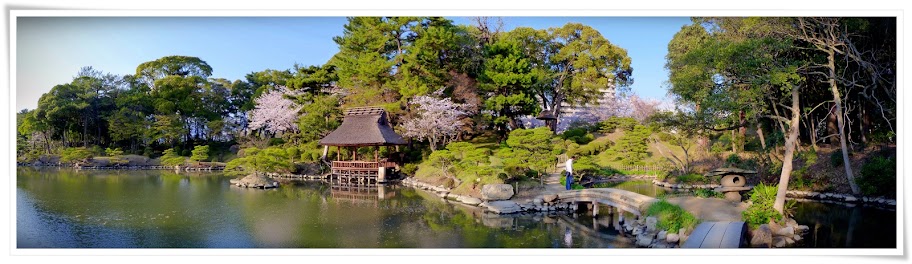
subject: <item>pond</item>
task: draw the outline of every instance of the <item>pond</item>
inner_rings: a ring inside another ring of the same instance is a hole
[[[532,214],[512,216],[489,215],[470,207],[448,203],[433,195],[410,188],[396,186],[365,188],[340,187],[318,182],[294,182],[269,190],[247,189],[231,186],[228,177],[220,173],[180,174],[164,171],[77,171],[69,169],[47,169],[17,168],[16,211],[17,248],[559,248],[563,247],[586,248],[633,247],[633,240],[617,233],[611,226],[618,220],[600,216],[595,222],[590,216],[559,214]]]
[[[618,232],[619,220],[603,213],[597,219],[587,215],[551,214],[527,214],[504,216],[485,214],[476,208],[445,202],[438,197],[412,188],[396,186],[360,188],[331,185],[319,182],[289,182],[277,189],[265,190],[237,188],[228,183],[231,178],[220,173],[179,174],[166,171],[77,171],[69,169],[47,169],[17,168],[16,242],[18,248],[564,248],[633,248],[633,239]],[[798,246],[811,248],[892,248],[896,246],[896,212],[891,210],[820,203],[798,203],[794,211],[795,220],[811,229]],[[652,185],[649,181],[630,181],[609,186],[655,197],[665,195],[688,195]]]
[[[807,225],[810,229],[798,246],[808,248],[896,248],[896,211],[880,208],[861,206],[848,206],[843,204],[812,202],[796,203],[792,216],[800,225]],[[691,195],[690,191],[674,191],[667,188],[657,186],[648,181],[628,181],[615,183],[603,183],[598,186],[622,189],[653,197],[657,197],[665,195]]]

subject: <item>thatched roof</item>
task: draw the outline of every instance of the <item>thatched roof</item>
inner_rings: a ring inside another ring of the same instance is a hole
[[[382,108],[376,107],[360,107],[346,110],[342,124],[334,131],[319,141],[319,145],[334,146],[369,146],[392,145],[404,145],[408,143],[401,136],[394,132],[388,121],[387,114]]]
[[[546,110],[542,110],[539,116],[536,117],[536,119],[543,120],[555,120],[557,119],[553,114],[551,111]]]

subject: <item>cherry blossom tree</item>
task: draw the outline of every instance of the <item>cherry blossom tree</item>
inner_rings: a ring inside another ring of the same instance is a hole
[[[285,96],[293,93],[283,86],[279,86],[274,90],[270,90],[255,99],[255,108],[248,112],[249,121],[248,129],[252,130],[263,129],[273,134],[290,131],[297,131],[297,126],[296,122],[301,106],[299,106]]]
[[[405,131],[404,135],[422,140],[428,140],[433,152],[440,143],[446,143],[445,140],[454,138],[458,133],[462,124],[462,118],[470,113],[466,109],[466,105],[453,102],[450,98],[443,98],[439,99],[431,96],[416,96],[410,104],[417,105],[418,109],[416,117],[405,121],[402,125]]]

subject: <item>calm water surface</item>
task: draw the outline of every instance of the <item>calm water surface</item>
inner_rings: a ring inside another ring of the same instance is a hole
[[[75,171],[67,169],[45,169],[19,168],[17,175],[17,247],[22,248],[366,248],[558,248],[562,247],[595,248],[632,247],[632,240],[614,231],[611,218],[602,216],[594,222],[590,216],[556,215],[525,215],[504,217],[484,214],[468,207],[448,203],[435,196],[409,188],[395,186],[360,190],[335,187],[320,183],[294,183],[270,190],[245,189],[232,186],[227,181],[232,178],[218,173],[188,175],[161,171]]]
[[[505,216],[485,214],[473,208],[446,202],[435,196],[411,188],[394,186],[360,189],[311,182],[288,183],[279,188],[270,190],[243,189],[229,185],[230,178],[219,173],[184,174],[162,171],[78,171],[67,169],[45,169],[19,168],[17,172],[17,248],[563,248],[602,248],[633,247],[633,238],[617,233],[618,219],[604,214],[595,219],[587,215],[556,215],[532,214]],[[795,211],[795,220],[811,229],[800,246],[814,248],[848,247],[871,248],[894,248],[896,238],[896,211],[818,203],[799,203]],[[633,181],[610,186],[655,197],[668,194],[679,195],[645,181]]]
[[[896,248],[896,210],[861,206],[847,206],[838,204],[811,202],[796,203],[793,217],[800,225],[807,225],[810,229],[797,246],[808,248]],[[606,184],[602,187],[608,187],[622,189],[654,197],[665,195],[682,195],[687,194],[657,186],[648,181],[629,181],[620,183]]]

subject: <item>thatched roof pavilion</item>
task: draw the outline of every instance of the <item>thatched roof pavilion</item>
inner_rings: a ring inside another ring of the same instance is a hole
[[[406,141],[391,128],[386,111],[378,107],[360,107],[346,109],[342,124],[335,130],[319,141],[319,144],[327,147],[324,151],[324,157],[329,146],[334,146],[338,148],[336,160],[331,163],[333,177],[340,180],[349,181],[356,179],[360,181],[364,179],[383,182],[385,178],[385,169],[398,167],[397,163],[388,161],[379,157],[379,147],[384,146],[390,146],[407,145]],[[359,161],[357,151],[357,147],[374,147],[374,156],[372,161]],[[351,149],[351,161],[341,161],[342,148]]]
[[[343,122],[340,127],[319,141],[319,145],[330,146],[356,147],[365,146],[380,146],[403,145],[408,144],[405,140],[393,130],[389,123],[386,111],[378,107],[359,107],[349,109],[345,111]]]

